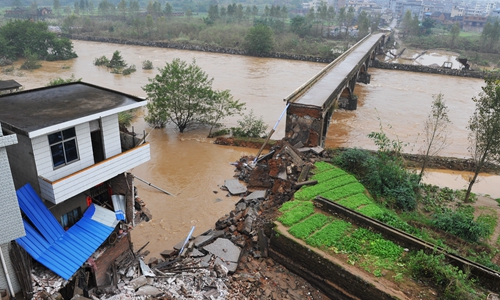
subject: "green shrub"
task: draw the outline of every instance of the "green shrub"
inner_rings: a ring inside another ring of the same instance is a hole
[[[149,70],[153,69],[153,64],[150,60],[146,60],[142,62],[142,69]]]
[[[267,127],[261,116],[258,120],[253,113],[252,109],[249,115],[244,115],[242,120],[238,120],[238,127],[231,128],[235,137],[260,137],[266,132]]]
[[[128,75],[136,71],[136,69],[135,65],[132,65],[127,68],[123,69],[122,74],[124,75]]]
[[[107,66],[109,64],[109,60],[106,56],[102,56],[98,58],[95,58],[93,64],[96,66]]]
[[[333,245],[344,237],[346,232],[352,227],[351,223],[341,220],[336,220],[315,233],[308,238],[307,237],[306,243],[314,247],[323,247],[321,246],[329,247]]]
[[[438,228],[469,241],[476,242],[481,238],[487,237],[490,231],[487,224],[483,222],[477,222],[474,220],[473,209],[469,209],[466,207],[462,207],[454,211],[448,208],[445,208],[434,216],[433,225]]]
[[[440,299],[459,300],[480,299],[485,297],[485,295],[481,295],[474,291],[474,280],[469,280],[469,275],[463,272],[454,266],[447,264],[443,254],[436,255],[434,254],[427,255],[421,250],[418,252],[409,256],[408,269],[410,273],[414,278],[434,284],[438,286],[440,294]]]
[[[307,238],[312,233],[321,228],[328,222],[332,219],[322,214],[315,214],[310,217],[306,219],[301,222],[294,225],[288,230],[290,234],[298,238],[303,239]]]
[[[277,218],[277,220],[281,222],[284,225],[288,227],[295,224],[304,219],[310,215],[314,213],[314,207],[312,202],[302,202],[300,203],[290,210],[286,211],[283,215]]]
[[[365,150],[359,149],[348,149],[337,156],[333,159],[333,163],[341,168],[347,172],[363,176],[367,171],[367,167],[372,164],[369,162],[374,159],[369,152]]]

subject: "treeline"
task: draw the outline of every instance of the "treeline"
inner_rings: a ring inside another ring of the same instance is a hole
[[[34,22],[30,21],[14,20],[0,27],[0,59],[5,60],[16,60],[20,57],[30,57],[34,59],[53,60],[65,60],[73,58],[77,56],[74,52],[72,43],[69,39],[57,37],[54,33],[49,32],[47,23],[43,22]]]
[[[266,52],[283,52],[292,54],[333,57],[338,50],[343,50],[352,42],[378,27],[379,16],[369,16],[365,13],[356,16],[354,10],[343,8],[337,11],[323,3],[317,10],[311,9],[306,16],[292,14],[286,6],[275,5],[267,6],[260,10],[256,5],[228,4],[227,6],[211,5],[206,14],[196,15],[188,9],[182,17],[176,16],[172,6],[168,3],[164,5],[157,1],[150,1],[144,12],[140,11],[137,1],[128,1],[122,0],[115,6],[106,0],[102,0],[92,14],[76,13],[63,19],[62,26],[64,33],[126,39],[169,41],[239,49],[258,54]],[[251,40],[257,37],[256,31],[263,32],[267,39]],[[265,45],[256,50],[254,42],[264,43]],[[350,28],[357,24],[357,29],[354,33]]]

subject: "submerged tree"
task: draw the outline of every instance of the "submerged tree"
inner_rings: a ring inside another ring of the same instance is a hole
[[[418,181],[420,182],[422,178],[430,156],[436,156],[447,144],[447,139],[448,133],[447,127],[450,123],[448,115],[449,110],[443,98],[443,94],[440,93],[433,96],[433,100],[430,113],[427,118],[424,128],[425,139],[424,143],[424,155],[421,169]]]
[[[190,125],[194,123],[210,123],[215,124],[224,116],[229,115],[234,110],[234,105],[225,105],[220,106],[221,101],[227,104],[233,101],[228,91],[219,92],[212,89],[213,78],[208,80],[208,75],[193,61],[190,65],[176,57],[171,63],[166,63],[165,68],[159,68],[159,74],[153,78],[149,78],[149,83],[142,88],[147,94],[150,101],[147,106],[148,110],[148,115],[144,118],[149,124],[155,127],[164,127],[169,120],[174,123],[178,128],[181,133]],[[214,110],[219,110],[219,112],[214,112]]]
[[[472,171],[474,174],[470,180],[464,201],[468,201],[473,186],[477,179],[478,175],[483,169],[486,163],[500,163],[500,79],[486,79],[486,86],[482,87],[482,91],[478,97],[474,97],[473,100],[477,106],[474,113],[471,117],[467,127],[470,131],[469,136],[469,152],[474,163]]]
[[[210,126],[208,136],[211,137],[213,128],[222,127],[221,120],[229,116],[240,115],[242,110],[244,109],[245,104],[233,99],[233,96],[231,95],[229,90],[225,90],[221,91],[215,91],[210,103],[210,109],[204,117],[202,121]]]

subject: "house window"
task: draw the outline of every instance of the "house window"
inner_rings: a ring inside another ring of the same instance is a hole
[[[78,155],[75,128],[71,128],[48,135],[48,138],[52,156],[54,168],[64,165],[68,164],[79,159]]]
[[[81,218],[81,211],[80,207],[78,207],[65,214],[61,216],[61,224],[64,229],[65,230],[69,229],[72,226]]]

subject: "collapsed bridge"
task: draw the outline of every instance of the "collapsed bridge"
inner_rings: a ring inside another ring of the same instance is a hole
[[[324,145],[329,123],[335,107],[353,110],[357,109],[357,98],[354,94],[355,82],[362,82],[366,84],[370,83],[370,75],[367,71],[371,61],[375,59],[376,54],[382,51],[388,37],[384,32],[367,36],[354,45],[288,96],[284,99],[289,105],[286,118],[286,136],[292,145],[300,143],[311,147]]]

